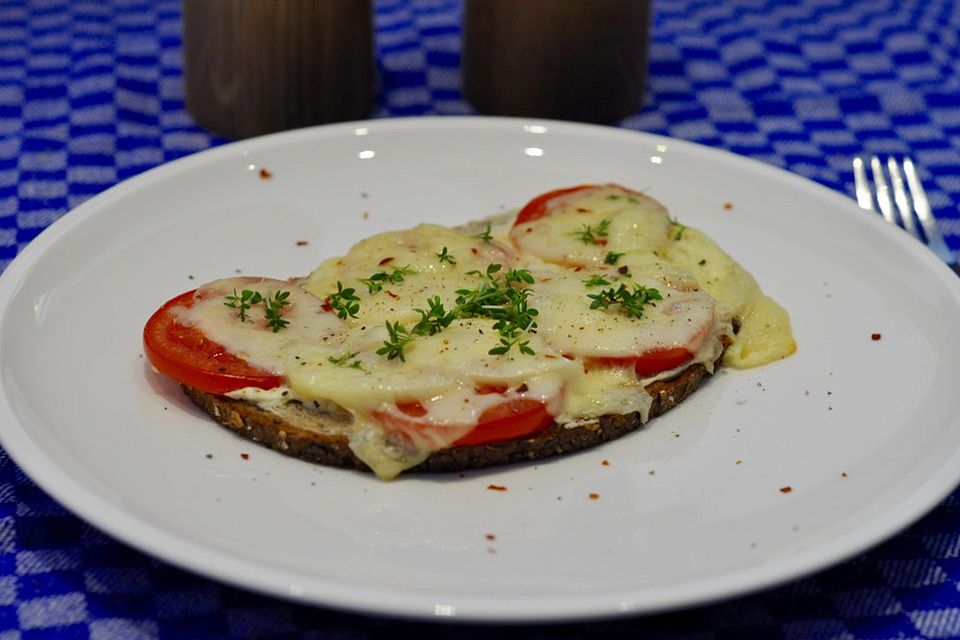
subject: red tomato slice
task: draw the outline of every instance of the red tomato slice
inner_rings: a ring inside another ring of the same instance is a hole
[[[509,440],[538,433],[548,426],[553,419],[542,402],[525,398],[515,398],[496,405],[484,411],[480,416],[476,427],[466,435],[454,442],[452,446],[478,445]],[[405,416],[400,416],[391,412],[375,411],[373,415],[375,419],[387,428],[393,427],[399,430],[421,430],[430,428],[430,423],[419,419],[427,413],[419,402],[398,404],[398,408]]]
[[[593,188],[597,185],[581,185],[573,187],[558,189],[539,195],[526,204],[520,211],[514,225],[539,219],[547,215],[552,207],[549,206],[552,200],[561,196],[571,193]]]
[[[548,215],[553,208],[551,205],[555,199],[575,192],[607,186],[608,187],[615,187],[629,194],[642,195],[641,193],[626,188],[616,184],[600,185],[587,184],[578,186],[553,190],[540,195],[534,198],[525,205],[520,211],[515,221],[515,225],[540,219]]]
[[[246,387],[269,389],[279,386],[283,381],[282,377],[253,366],[229,352],[221,345],[210,340],[198,329],[177,324],[172,310],[177,307],[189,308],[193,304],[195,291],[189,291],[170,300],[154,313],[146,323],[143,334],[144,351],[153,366],[162,373],[186,385],[214,394],[222,394]]]
[[[638,377],[645,378],[676,368],[692,359],[694,354],[690,350],[680,347],[670,347],[647,351],[639,356],[600,358],[589,358],[589,361],[605,366],[632,366]]]
[[[491,407],[482,413],[474,430],[455,442],[454,446],[476,445],[513,439],[537,433],[547,427],[553,420],[543,403],[528,398],[518,398]]]

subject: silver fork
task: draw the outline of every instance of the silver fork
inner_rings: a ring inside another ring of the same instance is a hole
[[[960,275],[960,269],[937,227],[927,197],[912,160],[906,156],[900,163],[893,157],[888,157],[885,164],[876,155],[867,159],[857,156],[853,161],[857,200],[861,208],[874,212],[879,211],[889,223],[901,226],[920,241],[925,243],[936,255]],[[873,177],[872,184],[867,175],[867,164]]]

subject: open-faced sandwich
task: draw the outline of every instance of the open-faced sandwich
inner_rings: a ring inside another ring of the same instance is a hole
[[[144,349],[155,370],[179,381],[190,398],[218,422],[244,436],[292,456],[323,464],[369,469],[385,480],[406,470],[455,471],[564,454],[619,437],[683,401],[721,364],[743,369],[786,357],[796,349],[787,313],[763,293],[754,278],[702,233],[674,222],[661,204],[641,193],[612,184],[577,186],[540,195],[517,212],[458,228],[428,225],[379,234],[355,244],[345,256],[328,259],[307,277],[284,280],[245,277],[216,280],[168,301],[146,322]]]

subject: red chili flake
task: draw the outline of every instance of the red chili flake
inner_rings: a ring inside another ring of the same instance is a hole
[[[333,310],[332,306],[329,301],[329,299],[325,299],[321,306],[321,307],[323,311],[328,312],[332,312]]]
[[[562,354],[562,356],[564,359],[571,360],[571,361],[576,359],[575,356],[568,354]]]
[[[471,251],[473,255],[477,255],[479,254],[479,250],[475,247],[473,247],[472,246]]]
[[[489,541],[494,541],[496,538],[495,534],[489,533],[485,535],[485,538]]]
[[[395,259],[393,256],[389,256],[391,257],[386,257],[379,261],[377,265],[381,266],[385,265],[391,262]]]
[[[489,484],[491,485],[488,485],[487,489],[493,491],[506,491],[507,487],[499,485]]]
[[[600,238],[595,241],[596,246],[597,245],[602,246],[606,246],[608,242],[606,238]]]
[[[274,176],[273,175],[270,171],[265,168],[261,168],[259,172],[259,174],[260,178],[265,180],[270,179]]]
[[[784,486],[779,489],[780,492],[786,494],[792,492],[792,487],[790,486]]]
[[[732,209],[734,205],[730,202],[727,202],[723,204],[723,208],[726,210],[730,210]]]
[[[249,455],[248,453],[241,453],[240,456],[243,460],[248,460],[250,456]]]
[[[304,240],[299,240],[297,241],[296,242],[296,246],[306,246],[310,243],[308,241]]]
[[[597,493],[591,493],[590,492],[589,497],[591,500],[595,500],[599,499],[600,495]]]
[[[601,463],[604,466],[609,466],[610,464],[609,460],[604,459]]]
[[[881,338],[881,334],[879,333],[872,333],[871,336],[871,340],[875,341],[879,341]]]
[[[590,209],[581,207],[579,207],[575,210],[579,213],[590,213],[591,211]]]
[[[394,299],[399,299],[400,296],[388,290],[387,289],[386,294],[389,296]]]

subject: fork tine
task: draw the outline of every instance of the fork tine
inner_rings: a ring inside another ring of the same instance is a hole
[[[856,195],[859,206],[866,210],[877,211],[866,171],[864,159],[860,156],[856,156],[853,161]]]
[[[898,224],[898,220],[896,219],[889,187],[881,161],[877,156],[872,156],[870,160],[871,168],[876,189],[876,196],[880,211],[886,220],[892,224]]]
[[[915,212],[923,228],[929,246],[937,256],[948,262],[953,262],[953,256],[946,244],[936,225],[925,191],[919,179],[915,166],[910,158],[904,158],[903,163],[904,174],[911,193]]]
[[[914,217],[911,211],[911,199],[907,193],[906,188],[899,164],[893,156],[887,158],[887,166],[891,181],[891,186],[898,213],[903,223],[905,229],[914,236],[923,241]]]
[[[906,230],[918,240],[925,243],[936,255],[960,275],[960,269],[938,229],[925,191],[919,178],[915,165],[909,157],[904,157],[900,163],[893,157],[887,157],[886,169],[878,156],[873,155],[867,160],[862,156],[853,157],[853,168],[857,201],[862,209],[875,212],[879,209],[886,221],[896,226],[902,223]],[[873,179],[872,185],[867,173],[868,162]],[[916,223],[918,219],[922,228],[922,234]]]

